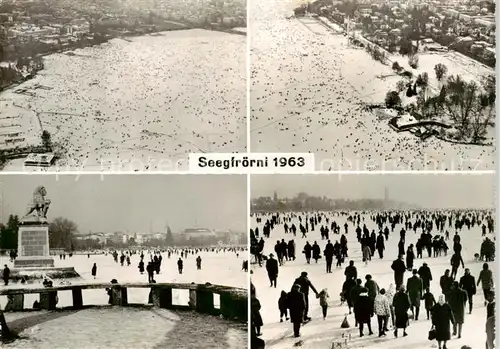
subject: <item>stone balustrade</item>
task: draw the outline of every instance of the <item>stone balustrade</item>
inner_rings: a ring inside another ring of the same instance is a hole
[[[40,298],[39,302],[41,309],[56,310],[58,291],[72,291],[72,306],[61,309],[81,309],[93,306],[83,304],[83,290],[94,289],[111,289],[110,299],[111,305],[118,306],[135,305],[128,302],[128,289],[133,288],[150,288],[153,306],[166,309],[178,309],[193,310],[205,314],[217,316],[221,315],[227,319],[246,323],[248,319],[248,293],[245,289],[209,284],[194,284],[158,283],[151,284],[137,283],[114,284],[110,283],[94,283],[90,284],[80,284],[33,288],[33,287],[0,289],[0,296],[7,296],[8,300],[6,310],[15,311],[24,311],[24,294],[39,294]],[[173,305],[173,290],[189,290],[189,305]],[[214,306],[214,297],[217,293],[220,298],[220,305],[218,309]]]

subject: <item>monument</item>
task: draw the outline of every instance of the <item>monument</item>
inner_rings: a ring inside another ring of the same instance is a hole
[[[49,242],[49,225],[47,219],[47,214],[50,204],[50,200],[46,199],[47,193],[45,187],[39,186],[34,190],[32,201],[29,206],[26,214],[20,221],[18,233],[18,255],[14,262],[14,268],[18,268],[33,267],[37,268],[44,267],[54,267],[54,260],[50,257]]]
[[[49,235],[49,224],[47,218],[47,214],[51,201],[46,198],[47,192],[44,186],[38,186],[34,191],[32,200],[29,205],[26,214],[20,219],[18,234],[18,253],[17,257],[14,261],[14,268],[11,274],[13,279],[20,279],[23,277],[30,279],[38,279],[47,276],[53,278],[63,278],[80,277],[73,267],[68,267],[58,268],[54,267],[54,259],[50,256]]]

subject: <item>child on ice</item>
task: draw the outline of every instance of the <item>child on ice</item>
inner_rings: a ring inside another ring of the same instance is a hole
[[[328,300],[329,296],[326,288],[317,294],[317,298],[319,298],[321,307],[322,307],[323,319],[325,320],[327,315],[328,303],[327,298]]]
[[[283,292],[282,290],[281,295],[278,301],[278,304],[280,312],[280,322],[283,322],[283,317],[287,318],[286,319],[287,322],[289,319],[287,315],[287,294],[284,290]]]

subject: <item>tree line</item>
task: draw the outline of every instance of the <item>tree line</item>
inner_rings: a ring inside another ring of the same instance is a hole
[[[435,65],[434,72],[440,86],[439,93],[433,95],[429,93],[429,75],[425,72],[419,74],[413,82],[406,77],[397,83],[396,88],[386,93],[385,103],[388,108],[402,109],[402,100],[399,94],[406,90],[406,97],[417,96],[416,101],[409,104],[405,109],[420,119],[430,120],[435,119],[448,120],[457,132],[449,136],[455,140],[475,144],[480,144],[484,141],[489,127],[494,125],[496,92],[496,79],[494,75],[485,75],[479,84],[474,81],[466,81],[460,75],[446,76],[448,70],[446,66],[440,63]],[[392,69],[398,73],[401,69],[398,63],[394,61]]]
[[[78,229],[77,225],[73,222],[63,217],[58,217],[49,223],[49,245],[51,249],[62,249],[67,251],[100,249],[105,248],[126,248],[140,245],[134,237],[130,237],[124,242],[120,242],[109,239],[103,243],[96,239],[77,239]],[[225,243],[230,243],[230,238],[229,233],[225,236],[214,238],[215,237],[197,238],[188,240],[185,236],[174,236],[170,227],[167,227],[167,231],[164,238],[160,238],[150,239],[141,243],[141,247],[159,247],[186,246],[199,247],[216,245],[220,242]],[[10,215],[6,224],[0,224],[0,249],[5,250],[18,249],[18,235],[20,223],[20,218],[16,215]],[[243,233],[239,235],[239,244],[247,244],[246,235]]]
[[[50,248],[63,249],[70,251],[75,250],[75,235],[78,231],[77,226],[75,223],[65,218],[59,217],[53,220],[49,225],[49,244]],[[10,215],[6,224],[0,224],[0,249],[18,249],[18,235],[20,223],[20,218],[16,215]]]
[[[400,203],[388,202],[382,199],[359,199],[355,200],[343,199],[332,199],[322,196],[311,196],[305,193],[300,193],[292,198],[281,198],[279,199],[267,197],[259,197],[252,200],[251,205],[252,212],[286,212],[290,211],[295,212],[320,211],[345,210],[353,211],[356,210],[381,210],[389,208],[388,206],[400,205]]]

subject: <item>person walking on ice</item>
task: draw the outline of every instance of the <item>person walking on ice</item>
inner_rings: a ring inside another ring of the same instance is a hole
[[[96,263],[94,263],[92,269],[91,268],[91,273],[94,279],[96,279],[97,271],[97,267]]]
[[[310,281],[307,276],[307,272],[302,272],[300,277],[295,280],[294,284],[296,284],[300,286],[300,290],[303,294],[305,299],[304,318],[303,320],[307,322],[311,320],[312,319],[308,316],[309,306],[309,289],[311,288],[316,295],[319,293],[317,291]]]
[[[391,315],[391,311],[389,301],[386,295],[385,289],[382,288],[379,293],[375,298],[374,303],[374,312],[377,316],[378,323],[379,337],[386,336],[387,324],[388,320]]]
[[[300,337],[300,327],[303,322],[305,317],[306,301],[305,295],[301,292],[300,293],[301,286],[297,284],[294,284],[290,293],[288,293],[287,298],[288,308],[290,312],[290,319],[293,325],[294,337]]]
[[[451,339],[450,322],[455,324],[455,321],[452,310],[449,304],[446,303],[444,295],[440,295],[438,302],[432,309],[432,323],[435,334],[435,339],[437,340],[439,349],[447,349],[446,342]]]
[[[182,274],[183,268],[183,262],[181,258],[179,258],[177,262],[178,269],[178,273],[181,274]]]
[[[403,329],[403,336],[407,336],[406,329],[408,325],[409,318],[408,317],[408,310],[410,309],[411,305],[410,299],[405,291],[405,286],[401,285],[398,291],[394,296],[393,301],[394,310],[395,314],[395,328],[394,333],[395,337],[398,337],[398,329]]]

